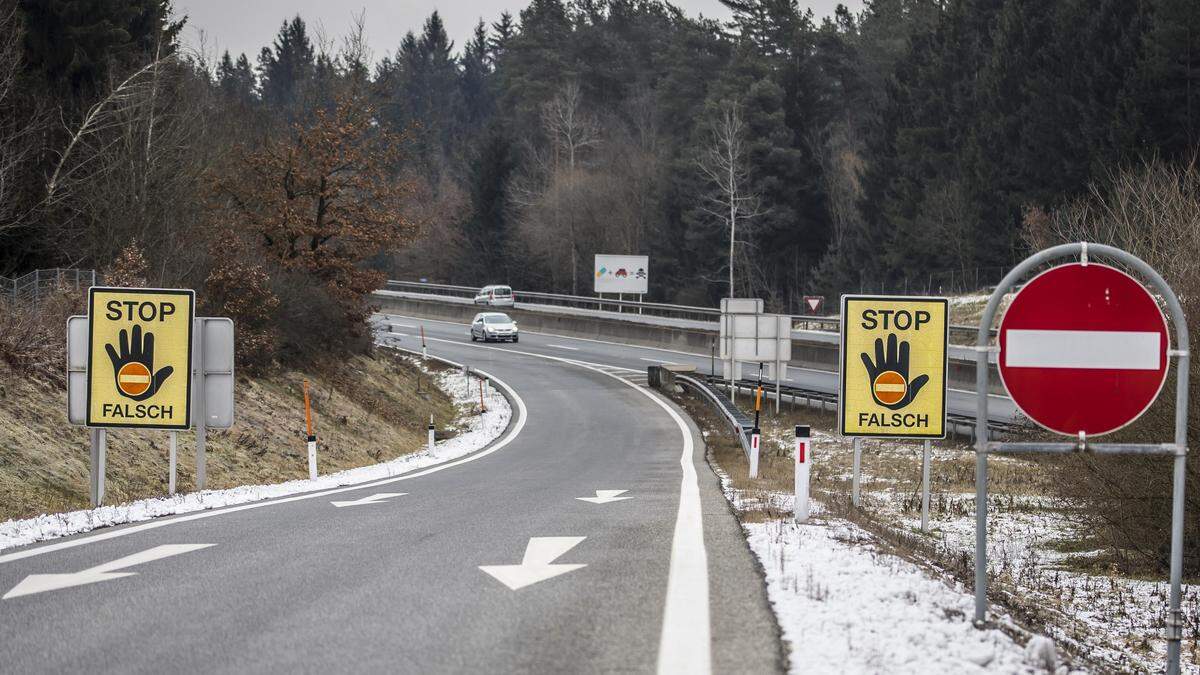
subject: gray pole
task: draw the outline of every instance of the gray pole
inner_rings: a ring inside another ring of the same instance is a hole
[[[857,508],[860,504],[860,478],[861,456],[861,437],[855,437],[853,440],[853,463],[852,486],[852,504]]]
[[[193,358],[195,376],[192,384],[194,396],[193,410],[196,432],[195,489],[199,491],[204,489],[206,481],[206,432],[205,379],[203,324],[202,319],[195,319],[193,329],[195,333]]]
[[[931,440],[924,441],[922,468],[922,494],[921,517],[921,531],[927,533],[929,529],[930,482]]]
[[[1176,368],[1177,376],[1176,417],[1175,432],[1176,454],[1174,466],[1170,575],[1170,611],[1167,620],[1168,656],[1167,675],[1176,675],[1180,672],[1181,646],[1183,619],[1180,607],[1181,599],[1183,538],[1184,534],[1184,501],[1187,440],[1188,390],[1190,359],[1187,325],[1182,320],[1182,309],[1173,293],[1165,293],[1176,323],[1178,359]]]
[[[177,432],[173,430],[169,432],[169,471],[168,492],[170,496],[174,496],[176,492],[177,462]]]
[[[93,507],[97,507],[102,504],[104,489],[104,478],[106,443],[105,432],[104,428],[91,428],[89,432],[90,440],[90,502]]]

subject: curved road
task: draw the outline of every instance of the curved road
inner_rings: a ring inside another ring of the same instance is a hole
[[[696,366],[699,372],[712,374],[714,364],[710,356],[679,351],[539,333],[523,332],[517,350],[578,360],[601,365],[645,371],[646,366],[655,363],[675,363]],[[384,330],[393,327],[400,342],[409,348],[419,348],[418,326],[424,326],[429,345],[460,342],[467,338],[467,325],[431,319],[422,319],[385,314],[376,318]],[[838,372],[789,366],[784,384],[837,395],[839,388]],[[976,412],[976,392],[950,388],[947,397],[947,412],[974,418]],[[1017,409],[1008,396],[989,395],[989,417],[995,421],[1012,422],[1018,418]],[[492,345],[512,350],[513,344]],[[716,361],[716,372],[720,372],[721,362]]]
[[[302,671],[307,672],[776,672],[783,667],[782,649],[758,568],[706,462],[699,433],[674,407],[646,390],[593,368],[518,352],[526,343],[498,348],[467,343],[463,327],[425,321],[432,352],[486,371],[511,387],[520,399],[508,435],[494,448],[446,466],[374,483],[114,528],[0,553],[0,640],[4,672]],[[598,490],[626,490],[619,500],[594,499]],[[383,494],[374,502],[338,508],[332,501],[354,501]],[[406,348],[416,347],[413,339],[395,335]]]

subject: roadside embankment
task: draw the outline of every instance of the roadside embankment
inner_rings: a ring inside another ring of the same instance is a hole
[[[209,432],[207,456],[208,488],[215,490],[283,482],[307,477],[302,381],[309,378],[319,440],[318,464],[321,475],[382,462],[415,452],[425,446],[427,422],[432,413],[441,435],[451,435],[459,413],[449,395],[435,384],[436,365],[427,370],[406,357],[381,349],[374,355],[348,358],[337,369],[306,373],[290,370],[259,377],[238,377],[236,400],[236,424],[229,430]],[[65,392],[59,384],[0,365],[0,520],[82,509],[88,506],[88,439],[86,430],[66,423]],[[165,431],[112,430],[108,442],[106,503],[114,504],[167,495],[168,435]],[[192,491],[194,478],[194,433],[179,433],[179,493]]]

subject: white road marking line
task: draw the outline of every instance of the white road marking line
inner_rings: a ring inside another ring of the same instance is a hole
[[[1005,363],[1006,367],[1157,370],[1161,367],[1161,336],[1158,332],[1009,329],[1006,333]]]
[[[41,574],[33,574],[26,577],[1,598],[6,600],[23,596],[84,585],[136,575],[136,572],[122,572],[116,571],[161,559],[214,546],[214,544],[176,544],[172,545],[161,545],[96,566],[73,573]]]
[[[595,490],[595,497],[576,497],[577,500],[583,501],[595,504],[604,504],[617,501],[632,499],[632,496],[619,496],[629,491],[627,490]]]
[[[406,495],[408,493],[377,493],[357,500],[347,501],[330,501],[333,506],[340,508],[349,506],[353,506],[384,503],[385,500],[392,498]]]
[[[522,560],[520,564],[479,566],[480,570],[498,580],[513,591],[588,566],[584,564],[552,564],[555,560],[586,539],[586,537],[530,537]]]
[[[640,357],[640,360],[654,363],[658,363],[666,365],[680,365],[675,362],[660,359],[648,358]]]
[[[416,325],[402,324],[390,324],[394,327],[413,329],[415,330],[417,327]]]
[[[389,334],[397,336],[406,337],[408,336],[408,334],[400,332],[393,331],[389,331]]]
[[[578,351],[580,348],[556,344],[548,344],[545,346],[566,350],[574,351]]]
[[[95,543],[180,523],[188,522],[247,510],[283,504],[384,485],[427,475],[471,462],[494,453],[510,444],[524,428],[528,418],[527,408],[522,398],[508,384],[484,371],[475,368],[474,372],[503,388],[517,405],[516,418],[508,433],[488,448],[462,458],[386,479],[266,501],[256,502],[209,511],[205,511],[176,517],[166,517],[141,524],[37,547],[0,556],[0,564],[76,547],[91,543]]]

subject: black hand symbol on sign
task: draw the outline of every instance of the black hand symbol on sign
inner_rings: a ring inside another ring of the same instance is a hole
[[[885,354],[883,339],[877,338],[874,345],[875,357],[874,363],[866,353],[860,354],[863,363],[867,370],[872,396],[877,404],[892,410],[902,409],[911,403],[929,379],[926,374],[909,381],[910,344],[906,341],[898,341],[895,333],[888,334]],[[902,387],[904,392],[900,396],[880,398],[880,376],[892,372],[892,377],[883,378],[887,386],[892,387],[891,391],[898,394],[895,387]]]
[[[122,329],[119,333],[119,355],[110,343],[104,346],[113,365],[115,382],[118,390],[122,395],[135,401],[141,401],[151,397],[158,391],[163,383],[173,372],[173,366],[165,366],[155,374],[153,369],[154,355],[154,334],[149,332],[143,333],[140,325],[133,325],[131,345],[128,330]],[[136,375],[148,378],[148,383],[143,391],[132,395],[125,390],[131,385],[122,386],[122,371],[130,364],[136,363],[144,367],[144,371],[135,368]],[[153,377],[148,376],[153,372]]]

